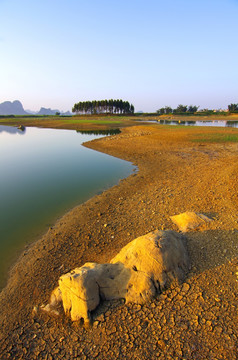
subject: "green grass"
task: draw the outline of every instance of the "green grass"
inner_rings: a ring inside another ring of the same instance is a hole
[[[90,118],[84,117],[80,118],[70,117],[48,116],[29,117],[19,116],[20,117],[15,116],[13,117],[0,117],[0,123],[18,123],[22,121],[22,122],[26,123],[32,121],[38,122],[37,121],[37,120],[42,121],[46,120],[47,121],[60,121],[64,123],[73,124],[79,124],[88,123],[105,125],[110,124],[120,124],[121,122],[122,121],[126,119],[126,117],[118,118],[119,117],[99,118]]]
[[[0,123],[7,123],[5,122],[10,123],[16,122],[16,118],[0,118]]]
[[[86,124],[84,123],[91,124],[107,125],[114,124],[120,124],[121,122],[122,121],[114,120],[101,120],[79,119],[75,119],[71,118],[69,119],[65,120],[61,120],[65,123],[70,124]]]
[[[211,134],[198,134],[192,141],[196,142],[211,143],[217,143],[238,142],[238,133],[234,134],[218,133],[215,133]]]
[[[21,116],[16,115],[11,117],[4,116],[0,116],[0,123],[13,123],[28,122],[32,121],[53,120],[61,120],[61,118],[56,116],[32,116]]]

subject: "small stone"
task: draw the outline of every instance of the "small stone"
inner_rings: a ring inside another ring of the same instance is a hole
[[[97,317],[98,322],[103,322],[105,320],[104,315],[105,314],[101,314],[101,315]]]
[[[179,305],[182,309],[186,304],[184,301],[179,301]]]
[[[185,232],[188,230],[193,230],[199,227],[205,223],[211,222],[213,220],[202,214],[201,214],[193,212],[186,212],[178,215],[172,216],[169,218],[171,219],[173,223],[177,225],[180,231]]]
[[[188,292],[190,288],[189,284],[185,283],[184,283],[182,287],[181,291],[186,293],[187,292]]]
[[[220,334],[222,333],[223,329],[221,327],[217,326],[216,328],[215,326],[215,331]]]
[[[180,325],[180,328],[184,330],[187,330],[188,328],[188,326],[184,323]]]
[[[212,329],[212,322],[210,321],[206,321],[206,326],[208,331],[212,331],[213,327]]]
[[[38,306],[34,306],[32,312],[33,314],[37,314],[38,310]]]
[[[161,339],[160,341],[159,339],[157,343],[160,348],[164,350],[166,346],[165,342]]]

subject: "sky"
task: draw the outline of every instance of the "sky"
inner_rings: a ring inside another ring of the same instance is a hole
[[[110,99],[121,99],[134,104],[136,111],[153,112],[162,107],[169,106],[176,108],[178,104],[197,105],[203,108],[225,109],[229,103],[238,103],[238,48],[237,44],[238,26],[238,0],[76,0],[0,0],[0,102],[20,100],[24,108],[36,111],[43,107],[64,111],[71,110],[74,104],[80,101]]]

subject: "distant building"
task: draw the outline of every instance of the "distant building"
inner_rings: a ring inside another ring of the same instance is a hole
[[[217,113],[218,112],[227,112],[230,110],[226,109],[220,109],[222,108],[213,110],[213,112]]]

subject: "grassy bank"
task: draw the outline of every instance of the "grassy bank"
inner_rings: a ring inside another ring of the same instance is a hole
[[[126,116],[122,115],[76,115],[67,117],[63,116],[0,116],[0,124],[4,125],[17,126],[21,125],[28,126],[69,129],[86,130],[111,129],[121,127],[126,127],[138,125],[140,122],[146,125],[146,121],[152,120],[159,121],[176,121],[180,122],[180,127],[182,122],[209,121],[216,121],[216,120],[233,122],[234,121],[238,121],[238,114],[228,114],[224,115],[220,114],[214,114],[207,116],[199,116],[193,115],[189,116],[175,115],[160,115],[154,114],[152,117],[145,114],[137,114],[135,115],[130,115]]]
[[[169,133],[179,132],[182,133],[186,127],[187,140],[198,143],[234,143],[238,142],[238,128],[234,128],[230,126],[224,127],[206,126],[202,127],[196,126],[186,126],[185,121],[194,125],[195,121],[213,121],[218,120],[229,121],[230,123],[238,121],[238,114],[227,114],[225,118],[218,118],[218,115],[214,116],[206,116],[197,118],[193,116],[188,117],[187,115],[183,117],[177,116],[169,117],[165,115],[159,116],[155,116],[152,118],[145,115],[136,116],[106,115],[89,115],[81,116],[77,115],[69,117],[55,116],[12,116],[0,117],[0,125],[18,126],[22,125],[26,127],[36,127],[66,129],[81,131],[95,131],[116,130],[120,128],[130,127],[141,124],[145,126],[151,126],[163,129],[167,129]],[[177,121],[178,125],[170,125],[171,119],[173,122]],[[153,124],[148,120],[155,120]]]
[[[195,138],[193,140],[194,142],[211,143],[226,143],[230,142],[234,143],[238,142],[238,130],[237,128],[237,132],[233,134],[221,133],[213,132],[215,133],[207,134],[197,134]]]

